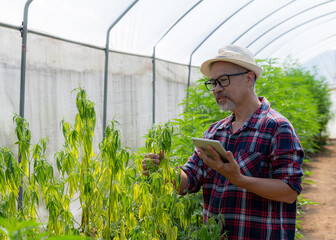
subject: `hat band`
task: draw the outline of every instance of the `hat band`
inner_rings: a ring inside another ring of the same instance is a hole
[[[230,59],[238,61],[242,61],[247,62],[252,64],[256,64],[255,63],[254,59],[250,59],[242,58],[241,55],[235,54],[232,54],[228,55],[219,55],[215,58],[218,59],[224,58],[226,59]]]

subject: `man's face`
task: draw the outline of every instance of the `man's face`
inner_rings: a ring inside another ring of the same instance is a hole
[[[246,75],[241,75],[237,76],[231,76],[229,80],[230,84],[224,87],[219,86],[218,81],[216,86],[213,91],[213,94],[217,103],[221,110],[226,111],[233,111],[241,101],[245,94],[244,90],[246,89],[244,85],[244,77],[246,80]],[[224,83],[227,78],[228,77],[218,78],[224,74],[234,74],[239,73],[245,71],[241,71],[234,65],[227,62],[217,62],[212,65],[210,72],[210,79],[215,79],[222,80]]]

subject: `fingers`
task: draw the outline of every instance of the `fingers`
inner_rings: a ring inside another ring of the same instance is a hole
[[[209,151],[210,151],[214,158],[214,160],[220,159],[220,155],[218,153],[212,146],[208,146]]]
[[[234,157],[231,151],[226,151],[226,155],[227,159],[231,162],[235,162]]]
[[[224,163],[230,163],[233,158],[233,157],[231,152],[226,152],[226,158],[231,160],[226,161],[224,157],[220,156],[218,152],[211,146],[208,146],[208,150],[211,154],[212,155],[211,157],[207,156],[204,149],[200,148],[198,148],[200,159],[201,157],[204,162],[204,163],[211,167],[215,169],[220,166]],[[230,156],[232,157],[229,157]]]
[[[220,155],[219,154],[212,146],[209,146],[208,148],[210,152],[211,152],[214,157],[215,160],[220,160],[224,162],[224,163],[228,163],[235,162],[234,158],[231,151],[225,151],[225,157]]]
[[[203,160],[207,159],[206,160],[210,159],[214,160],[218,157],[220,157],[216,150],[210,146],[208,146],[208,149],[209,151],[212,155],[212,157],[210,157],[206,154],[204,149],[200,148],[197,148],[198,152],[199,150],[200,156]]]
[[[223,156],[221,156],[217,153],[220,159],[225,163],[235,163],[235,161],[233,155],[231,151],[225,151],[225,156],[221,157]]]
[[[204,150],[205,149],[199,148],[197,148],[199,156],[206,164],[208,162],[209,158],[206,154]]]
[[[157,154],[151,153],[147,153],[145,156],[145,158],[158,159],[160,159],[160,156]]]
[[[142,162],[143,165],[147,165],[148,163],[152,163],[156,165],[159,165],[160,164],[160,160],[159,159],[145,158]]]
[[[156,166],[156,169],[159,165],[159,163],[154,163],[154,161],[152,165],[151,162],[152,161],[147,161],[147,162],[142,164],[142,169],[145,171],[149,169],[153,169],[153,167],[155,168]]]
[[[149,175],[149,171],[147,171],[154,168],[158,168],[158,167],[160,163],[160,156],[157,154],[149,153],[145,155],[145,157],[142,162],[143,175],[147,176]]]
[[[198,152],[198,153],[203,160],[203,158],[201,157],[206,156],[205,151],[204,153],[204,149],[200,148],[197,148]]]
[[[161,159],[164,159],[165,157],[164,153],[161,149],[160,154]]]

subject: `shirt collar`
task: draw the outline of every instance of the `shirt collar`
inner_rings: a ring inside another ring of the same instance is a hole
[[[270,104],[266,98],[264,97],[260,97],[258,98],[261,103],[261,105],[251,116],[244,124],[243,128],[247,127],[251,128],[258,129],[261,127],[262,123],[262,119],[264,119],[268,112],[270,108]],[[231,129],[234,118],[235,117],[233,113],[230,116],[222,120],[218,128],[218,129],[222,129],[224,128],[229,131]]]
[[[270,108],[270,104],[266,98],[264,97],[259,97],[259,101],[261,102],[261,106],[253,113],[249,119],[245,122],[244,127],[247,127],[256,129],[260,129],[261,126],[263,122],[263,120],[266,116],[268,113]]]
[[[231,115],[226,118],[222,120],[218,128],[219,129],[221,129],[226,128],[224,129],[229,130],[231,128],[231,124],[234,118],[234,114],[232,113]]]

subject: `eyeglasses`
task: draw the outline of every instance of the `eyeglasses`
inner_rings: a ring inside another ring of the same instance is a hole
[[[237,76],[245,74],[251,71],[246,71],[246,72],[231,74],[224,74],[220,76],[216,79],[210,79],[207,81],[205,83],[206,88],[210,91],[214,91],[218,83],[220,87],[225,87],[229,85],[230,83],[230,77],[233,76]]]

